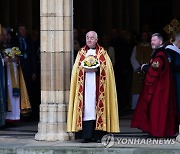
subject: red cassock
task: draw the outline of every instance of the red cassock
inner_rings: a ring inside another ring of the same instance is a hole
[[[176,110],[176,104],[175,91],[171,72],[170,65],[167,58],[166,54],[164,53],[162,48],[161,48],[156,51],[155,52],[150,61],[150,64],[148,70],[147,70],[144,82],[144,86],[138,100],[137,106],[135,110],[131,124],[131,127],[140,129],[143,131],[147,132],[153,136],[156,137],[169,137],[175,135],[176,131],[176,115],[177,117]]]

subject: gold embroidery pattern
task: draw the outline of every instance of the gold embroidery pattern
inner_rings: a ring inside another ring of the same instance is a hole
[[[99,48],[99,50],[95,52],[100,52],[96,55],[98,55],[97,59],[99,60],[100,64],[100,71],[99,88],[99,95],[96,107],[97,120],[96,121],[96,129],[98,130],[102,130],[103,128],[103,115],[104,111],[105,97],[105,91],[106,73],[105,71],[106,67],[106,63],[104,55],[104,50],[101,50],[104,48]],[[83,105],[84,101],[83,99],[84,95],[83,90],[84,92],[84,70],[81,65],[81,63],[85,58],[86,51],[85,48],[82,48],[80,52],[80,58],[78,66],[79,67],[78,76],[78,109],[77,124],[77,128],[78,130],[82,130],[82,125],[83,109]]]
[[[81,65],[81,63],[85,58],[85,54],[86,52],[84,48],[80,51],[80,58],[78,66],[79,69],[77,70],[79,70],[78,75],[78,112],[77,110],[78,114],[77,123],[77,128],[78,130],[82,130],[82,124],[83,108],[83,100],[84,102],[83,98],[84,92],[83,94],[84,88],[84,70]]]
[[[99,56],[98,58],[100,62],[101,67],[100,68],[100,72],[99,87],[99,95],[97,104],[96,109],[97,118],[96,123],[96,130],[103,130],[103,126],[104,120],[103,116],[105,107],[105,90],[106,74],[106,63],[103,50],[102,51],[102,47],[99,51]]]

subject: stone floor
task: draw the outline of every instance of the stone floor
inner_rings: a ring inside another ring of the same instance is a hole
[[[93,154],[91,153],[99,154],[113,153],[136,154],[147,154],[145,153],[158,154],[162,153],[169,154],[176,154],[180,153],[180,143],[176,142],[175,138],[170,139],[166,140],[162,139],[160,140],[148,138],[148,134],[143,133],[137,129],[133,129],[129,127],[130,125],[132,114],[127,114],[129,115],[122,116],[120,120],[121,132],[122,133],[106,136],[103,138],[102,143],[81,143],[81,140],[65,141],[64,142],[60,141],[52,142],[41,141],[37,141],[33,138],[37,132],[37,126],[38,122],[20,122],[18,125],[10,127],[4,129],[0,129],[0,154],[59,154]]]

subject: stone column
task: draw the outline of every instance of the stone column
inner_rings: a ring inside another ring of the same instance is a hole
[[[69,97],[70,75],[72,40],[72,0],[40,0],[40,8],[41,30],[41,94],[40,117],[40,121],[38,125],[38,132],[35,136],[35,140],[56,141],[61,140],[61,141],[70,139],[66,131],[66,125],[67,105]]]

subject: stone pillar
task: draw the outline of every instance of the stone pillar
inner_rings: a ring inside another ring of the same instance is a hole
[[[40,121],[38,125],[38,132],[35,136],[35,140],[55,141],[62,140],[69,140],[69,136],[66,132],[66,125],[67,105],[69,97],[70,78],[70,74],[72,42],[72,0],[41,0],[40,2],[41,36],[41,94],[40,117]]]

